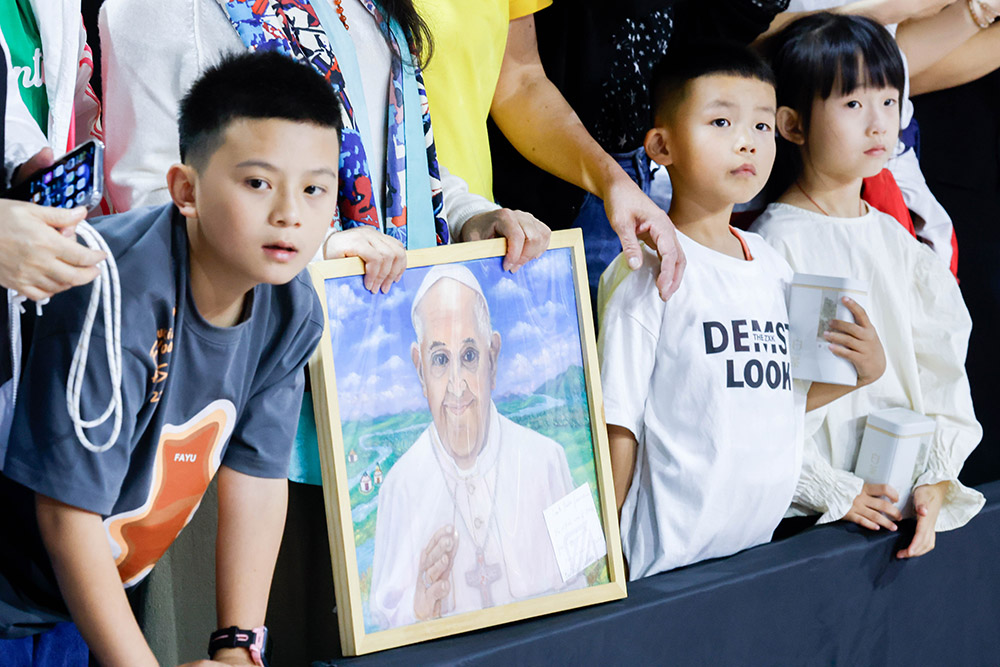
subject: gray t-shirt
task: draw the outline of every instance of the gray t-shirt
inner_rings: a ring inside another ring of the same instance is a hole
[[[53,298],[36,322],[26,357],[9,442],[0,446],[0,639],[42,632],[68,616],[37,528],[33,491],[101,515],[124,585],[140,582],[188,522],[220,463],[250,476],[285,478],[302,395],[304,366],[322,334],[322,308],[309,282],[302,274],[284,286],[259,285],[248,295],[242,322],[230,328],[217,328],[200,317],[189,291],[188,244],[185,222],[171,205],[101,219],[95,223],[117,259],[121,280],[124,421],[115,445],[101,454],[89,451],[79,443],[66,407],[66,379],[90,296],[90,286],[72,289]],[[92,419],[104,412],[111,394],[106,361],[103,319],[98,315],[93,332],[81,400],[83,418]],[[86,432],[92,442],[101,445],[112,431],[109,423]]]

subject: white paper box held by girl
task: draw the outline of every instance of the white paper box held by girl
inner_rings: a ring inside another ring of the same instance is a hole
[[[871,413],[868,417],[854,472],[868,483],[891,485],[897,492],[900,498],[896,504],[906,518],[914,515],[909,501],[913,483],[925,467],[928,448],[936,427],[935,419],[904,408],[891,408]]]
[[[851,298],[867,310],[868,284],[864,281],[846,278],[795,273],[792,284],[789,307],[790,341],[790,352],[793,377],[799,379],[854,386],[857,382],[856,368],[847,360],[836,356],[830,349],[830,342],[823,337],[833,319],[853,322],[854,318],[842,301],[843,296]]]

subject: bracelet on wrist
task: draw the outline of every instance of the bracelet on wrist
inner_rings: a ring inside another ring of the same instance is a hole
[[[981,29],[989,28],[1000,15],[987,5],[979,0],[967,0],[967,4],[969,12],[975,24]]]

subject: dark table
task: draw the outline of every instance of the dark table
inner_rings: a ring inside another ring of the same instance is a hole
[[[785,540],[631,583],[625,600],[355,658],[313,663],[315,667],[331,665],[602,665],[648,664],[707,665],[1000,665],[1000,484],[1000,480],[980,487],[988,501],[981,513],[962,529],[938,534],[935,551],[907,562],[894,559],[894,553],[912,537],[913,521],[902,522],[900,534],[874,533],[841,523],[815,527]]]

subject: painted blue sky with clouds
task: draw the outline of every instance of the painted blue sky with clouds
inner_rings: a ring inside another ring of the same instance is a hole
[[[364,289],[361,275],[327,279],[326,292],[341,417],[344,421],[427,408],[411,358],[410,347],[415,338],[410,318],[411,301],[430,266],[408,269],[387,295],[374,295]],[[489,307],[493,328],[502,335],[495,397],[531,394],[539,386],[574,365],[582,365],[582,347],[577,315],[570,248],[552,249],[514,274],[503,271],[499,257],[464,262],[482,285]]]

